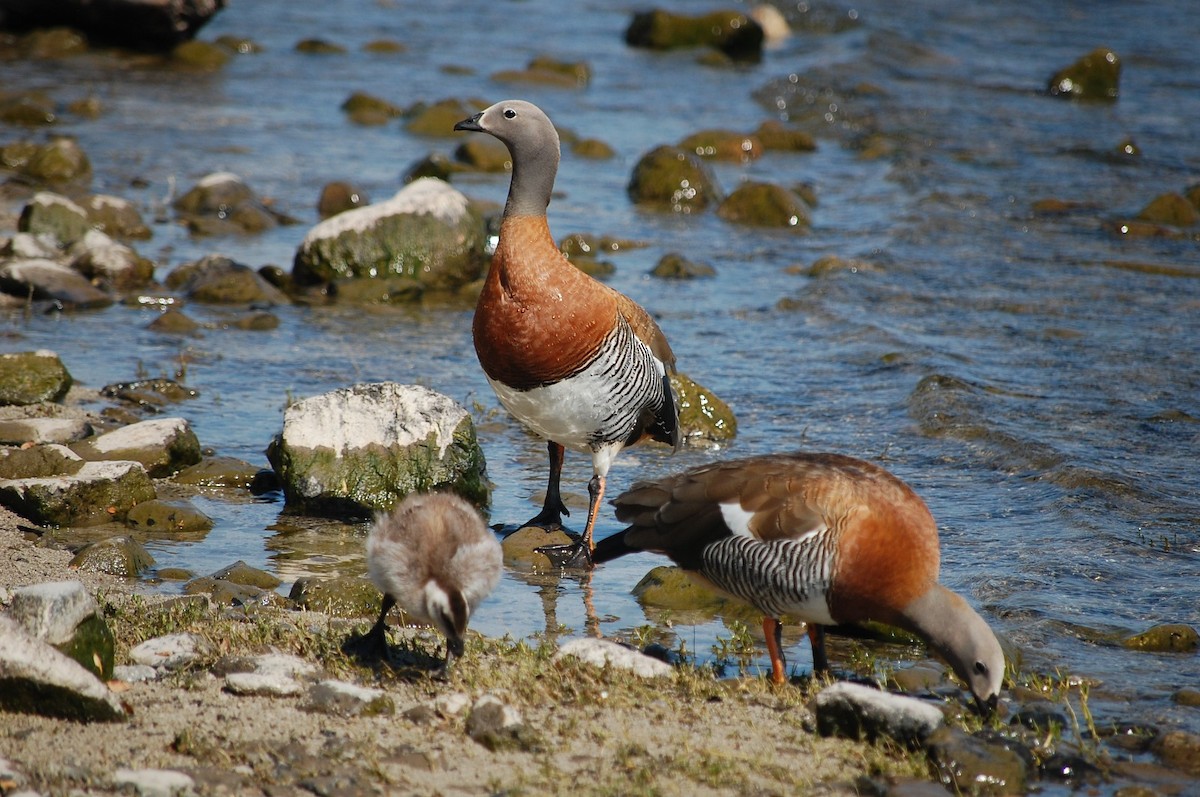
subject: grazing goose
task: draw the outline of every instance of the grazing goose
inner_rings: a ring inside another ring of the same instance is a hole
[[[891,624],[922,636],[968,686],[981,710],[990,711],[996,706],[1004,672],[1004,655],[990,627],[962,598],[938,583],[939,543],[936,524],[923,501],[904,483],[875,464],[842,455],[797,453],[753,457],[701,466],[660,480],[639,482],[613,501],[618,519],[630,527],[599,542],[593,556],[598,564],[635,551],[660,552],[715,591],[747,603],[762,612],[774,682],[786,680],[777,619],[786,613],[808,623],[816,670],[827,669],[821,626],[869,620]]]
[[[508,99],[456,124],[454,130],[488,133],[506,144],[512,159],[512,177],[497,244],[474,315],[473,338],[479,361],[499,400],[517,420],[548,442],[550,470],[543,509],[527,524],[556,529],[567,512],[560,495],[560,479],[565,447],[592,455],[588,517],[574,563],[590,565],[593,528],[610,466],[621,449],[648,437],[678,447],[680,437],[676,402],[668,379],[676,360],[664,335],[649,314],[629,298],[584,274],[566,259],[551,236],[546,215],[560,157],[559,136],[547,115],[529,102]]]
[[[381,658],[386,648],[385,632],[387,612],[397,604],[414,619],[435,626],[446,638],[446,657],[443,670],[464,653],[464,637],[471,614],[499,582],[502,568],[502,548],[475,508],[457,495],[438,493],[411,494],[390,513],[378,516],[367,537],[367,562],[370,579],[384,593],[381,616],[363,640],[362,650]]]

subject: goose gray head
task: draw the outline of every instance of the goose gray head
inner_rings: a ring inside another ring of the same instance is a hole
[[[491,135],[506,145],[511,156],[513,172],[505,215],[543,215],[549,203],[560,158],[560,140],[551,120],[541,109],[529,102],[520,100],[504,100],[454,125],[455,131],[482,132]]]

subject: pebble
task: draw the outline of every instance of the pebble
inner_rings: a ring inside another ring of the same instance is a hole
[[[196,635],[185,633],[177,633],[147,640],[130,650],[129,658],[136,663],[159,669],[174,670],[195,659],[204,642]]]
[[[185,773],[172,770],[154,769],[122,769],[115,770],[113,777],[115,784],[123,788],[131,788],[141,797],[171,797],[185,793],[190,793],[195,784],[194,780]]]
[[[309,707],[313,710],[329,714],[344,716],[390,714],[394,713],[394,704],[383,690],[363,687],[348,682],[332,680],[324,680],[311,687],[308,693]]]
[[[147,665],[139,664],[133,665],[118,665],[114,667],[113,678],[116,680],[128,683],[137,683],[154,681],[158,679],[159,673],[155,668]]]
[[[888,737],[904,743],[918,743],[923,741],[944,724],[944,716],[938,707],[917,699],[885,692],[858,684],[839,682],[821,691],[814,700],[814,706],[818,731],[823,735],[838,735],[856,738],[863,736],[869,739]]]

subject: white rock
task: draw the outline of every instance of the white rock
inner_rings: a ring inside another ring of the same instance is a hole
[[[471,705],[471,700],[470,696],[462,692],[456,692],[438,696],[434,702],[435,711],[445,717],[455,716],[461,713]]]
[[[91,448],[99,454],[135,449],[167,447],[174,439],[190,431],[190,426],[185,419],[176,417],[155,419],[134,423],[114,430],[99,436],[91,441]]]
[[[267,673],[251,672],[249,673],[231,673],[225,676],[225,689],[234,694],[244,696],[290,696],[298,694],[303,690],[300,683],[293,678],[276,673]]]
[[[275,652],[257,656],[252,659],[255,674],[292,678],[310,676],[317,672],[316,666],[300,657]]]
[[[590,638],[582,638],[569,641],[561,646],[553,658],[557,660],[567,656],[572,656],[585,662],[599,667],[610,666],[616,669],[626,670],[639,677],[648,678],[671,675],[675,671],[669,664],[609,640]]]
[[[825,735],[836,733],[853,737],[864,735],[871,739],[883,735],[903,742],[922,741],[944,723],[944,714],[936,706],[911,697],[890,693],[859,684],[840,682],[823,689],[815,698],[813,704],[818,730]]]
[[[379,219],[402,214],[418,214],[431,215],[447,224],[455,224],[468,214],[469,204],[467,197],[444,181],[434,178],[421,178],[410,183],[395,194],[391,199],[340,213],[314,226],[303,239],[302,247],[318,240],[336,237],[348,231],[362,232],[370,229]]]
[[[114,680],[122,681],[128,683],[136,683],[153,681],[158,679],[160,672],[151,666],[140,664],[133,665],[115,665],[113,675]]]
[[[286,446],[311,449],[331,448],[337,456],[343,456],[347,451],[368,446],[402,447],[425,441],[432,433],[437,441],[439,457],[444,455],[453,438],[454,431],[467,415],[466,410],[450,398],[421,386],[385,382],[357,385],[299,401],[287,408],[284,417],[283,438]]]
[[[113,775],[114,782],[118,787],[132,787],[140,797],[172,797],[191,793],[195,783],[193,779],[185,773],[173,770],[151,769],[128,769],[122,768],[116,770]]]
[[[32,585],[15,590],[9,612],[11,617],[22,625],[27,633],[52,645],[59,645],[71,639],[80,623],[97,612],[98,608],[96,602],[80,581],[73,580]]]
[[[9,444],[21,444],[26,442],[59,444],[77,441],[91,434],[93,430],[91,424],[83,418],[22,418],[0,421],[0,443]],[[79,458],[72,452],[72,458]]]
[[[373,704],[379,705],[383,701],[389,700],[383,690],[363,687],[348,682],[333,680],[324,680],[312,686],[308,694],[309,705],[314,709],[325,713],[352,716],[360,713]]]
[[[195,659],[203,645],[203,640],[198,636],[188,633],[177,633],[149,639],[130,650],[130,657],[135,663],[149,666],[159,669],[175,669]]]

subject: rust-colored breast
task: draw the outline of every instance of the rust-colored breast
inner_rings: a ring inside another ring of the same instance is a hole
[[[897,613],[936,583],[939,569],[939,545],[936,524],[923,501],[908,487],[882,470],[873,468],[861,478],[844,485],[830,497],[830,503],[838,517],[840,532],[829,602],[833,618],[839,622],[850,622],[870,619],[894,623]]]
[[[616,323],[617,294],[572,266],[555,246],[544,216],[518,216],[505,219],[500,232],[500,239],[476,308],[473,324],[474,343],[481,365],[490,378],[521,390],[558,382],[584,368],[595,356],[603,340]]]

